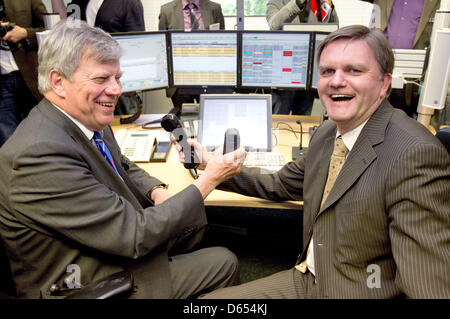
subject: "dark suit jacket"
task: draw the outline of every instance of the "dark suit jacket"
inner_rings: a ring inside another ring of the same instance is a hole
[[[161,6],[159,18],[159,30],[184,30],[184,20],[182,2],[181,0],[175,0]],[[221,8],[220,4],[207,0],[200,0],[200,9],[203,21],[206,29],[209,29],[210,24],[220,23],[220,29],[225,29],[224,19]]]
[[[100,28],[109,33],[118,32],[145,31],[145,24],[142,4],[140,0],[104,0],[98,11],[95,22],[95,26]],[[74,0],[69,4],[75,4],[80,6],[80,10],[81,20],[86,20],[86,10],[89,0]]]
[[[24,0],[20,1],[14,0],[4,0],[6,17],[10,21],[27,30],[28,36],[26,40],[26,44],[13,51],[13,54],[22,76],[31,92],[38,102],[43,97],[39,92],[37,86],[37,45],[36,32],[44,31],[44,24],[42,14],[47,12],[45,5],[43,4],[41,0]]]
[[[319,298],[390,298],[404,295],[416,298],[450,298],[450,292],[450,176],[450,156],[438,140],[426,128],[385,101],[367,122],[360,134],[323,206],[319,210],[336,132],[336,124],[331,121],[324,122],[312,137],[306,157],[287,164],[276,174],[258,175],[255,169],[243,169],[238,177],[221,185],[221,188],[249,195],[276,200],[304,200],[303,239],[304,250],[298,260],[304,260],[311,235],[314,234],[314,255]],[[380,288],[369,288],[367,284],[373,271],[371,264],[379,267]]]
[[[434,1],[425,1],[420,21],[419,22],[414,41],[413,45],[413,49],[423,49],[430,45],[430,40],[434,18],[436,11],[440,6],[440,0]],[[372,3],[379,5],[380,6],[381,28],[382,32],[386,29],[394,2],[394,0],[376,0]]]
[[[69,118],[44,99],[30,113],[0,150],[0,235],[6,246],[17,290],[17,296],[31,298],[48,297],[47,292],[52,284],[56,283],[63,287],[63,280],[68,276],[67,267],[71,264],[79,265],[81,272],[81,285],[86,284],[126,268],[133,272],[138,290],[132,297],[141,298],[168,298],[172,296],[168,260],[167,244],[178,236],[193,233],[202,228],[206,222],[202,196],[196,187],[191,185],[162,204],[155,207],[144,194],[162,182],[150,176],[122,155],[109,127],[104,130],[104,140],[110,151],[121,177],[119,177],[86,136]]]

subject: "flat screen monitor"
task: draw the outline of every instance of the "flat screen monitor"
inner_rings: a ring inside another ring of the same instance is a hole
[[[169,86],[168,64],[167,51],[167,36],[165,32],[143,32],[139,33],[116,33],[112,35],[119,43],[123,50],[123,54],[120,60],[120,64],[123,74],[121,78],[122,90],[124,93],[128,92],[150,90],[164,88]]]
[[[272,122],[272,103],[270,94],[202,94],[200,97],[200,118],[197,139],[209,152],[221,146],[224,142],[224,137],[225,131],[229,128],[234,128],[238,129],[240,136],[240,145],[250,152],[263,151],[272,151],[272,136],[271,132]]]
[[[314,58],[312,64],[312,73],[311,88],[317,89],[318,77],[317,53],[317,49],[321,42],[325,39],[328,34],[329,33],[315,33],[314,48]]]
[[[172,70],[173,86],[178,87],[237,87],[237,33],[232,31],[209,31],[205,30],[203,31],[180,32],[174,31],[170,32],[171,45],[170,56],[170,61]]]
[[[311,33],[307,32],[294,32],[242,31],[242,39],[241,78],[240,87],[273,88],[306,88],[307,84]]]

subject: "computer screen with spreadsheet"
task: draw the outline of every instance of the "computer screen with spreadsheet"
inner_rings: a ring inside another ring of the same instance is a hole
[[[121,78],[122,90],[124,93],[129,92],[164,88],[169,86],[167,47],[167,33],[163,32],[140,32],[136,33],[113,33],[112,35],[118,42],[123,50],[123,54],[120,60],[120,64],[123,74]]]
[[[277,88],[307,88],[308,72],[310,53],[311,32],[303,32],[243,31],[241,41],[242,53],[242,57],[240,65],[240,86],[245,87],[266,88],[264,87]]]
[[[200,113],[198,134],[197,139],[209,152],[220,146],[224,143],[224,137],[225,131],[229,128],[237,128],[240,134],[240,145],[250,152],[263,151],[271,152],[272,148],[272,136],[271,132],[272,122],[271,107],[272,109],[271,94],[202,94],[200,97]]]
[[[222,86],[233,87],[237,86],[237,33],[232,31],[214,31],[204,30],[202,31],[181,32],[173,31],[170,32],[170,61],[172,72],[173,86],[178,87],[195,87]]]

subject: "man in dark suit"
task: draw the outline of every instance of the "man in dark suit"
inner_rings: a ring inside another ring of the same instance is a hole
[[[84,21],[87,21],[89,25],[98,27],[109,33],[120,32],[145,31],[144,11],[141,0],[104,0],[100,2],[99,1],[81,0],[72,0],[68,5],[68,7],[79,8],[70,12],[69,17],[73,14],[79,14],[78,18]],[[52,5],[54,10],[59,13],[62,18],[66,18],[67,14],[67,10],[63,0],[52,0]]]
[[[222,247],[205,248],[188,253],[200,239],[206,223],[203,199],[225,178],[238,173],[240,165],[237,160],[225,162],[224,157],[218,153],[216,160],[207,167],[205,176],[174,196],[170,196],[163,183],[147,173],[122,155],[109,124],[113,121],[115,104],[121,92],[119,62],[121,50],[117,41],[100,29],[91,27],[79,20],[69,20],[55,26],[45,38],[39,50],[39,89],[45,96],[0,150],[0,237],[6,247],[18,297],[35,298],[53,296],[49,289],[54,283],[63,288],[74,288],[69,266],[79,269],[80,280],[77,284],[84,285],[121,270],[128,269],[133,273],[137,287],[131,298],[185,298],[203,291],[234,284],[238,281],[237,260],[231,252]],[[245,152],[241,150],[233,155],[242,160]]]
[[[380,31],[372,31],[363,26],[348,26],[331,33],[318,48],[319,71],[318,92],[331,120],[323,123],[312,136],[307,154],[295,161],[287,164],[276,174],[260,174],[258,170],[243,167],[239,175],[221,184],[220,189],[276,200],[303,200],[303,249],[294,268],[242,285],[218,290],[206,295],[207,298],[390,298],[401,297],[426,298],[450,298],[450,218],[449,214],[450,200],[450,158],[442,144],[423,126],[398,109],[394,109],[386,99],[389,91],[394,61],[392,50],[388,41]]]
[[[4,36],[0,36],[0,67],[1,71],[0,78],[0,147],[11,136],[19,123],[42,97],[37,88],[37,45],[36,32],[44,31],[44,24],[42,14],[47,11],[41,0],[28,0],[24,1],[0,0],[0,20],[1,24],[7,31]]]

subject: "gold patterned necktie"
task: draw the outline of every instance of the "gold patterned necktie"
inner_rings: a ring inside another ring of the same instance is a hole
[[[349,151],[345,145],[340,135],[335,141],[333,152],[332,156],[331,156],[329,168],[327,181],[325,186],[323,195],[321,205],[322,206],[329,194],[342,167],[346,156]]]

